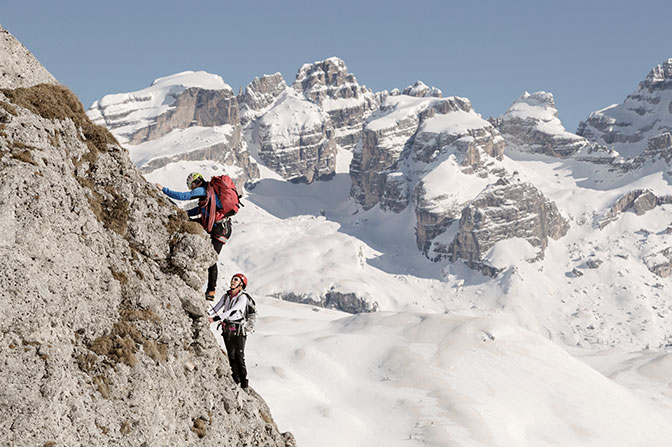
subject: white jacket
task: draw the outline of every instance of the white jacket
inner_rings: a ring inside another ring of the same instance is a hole
[[[243,322],[248,302],[247,295],[242,291],[235,296],[231,297],[228,292],[223,295],[217,303],[209,310],[209,314],[215,322],[221,320],[226,322],[235,323]]]

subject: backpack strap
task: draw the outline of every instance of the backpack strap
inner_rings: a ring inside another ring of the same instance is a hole
[[[205,216],[201,216],[203,225],[206,231],[210,233],[214,224],[216,216],[216,198],[215,194],[214,189],[209,181],[206,186],[206,192],[207,196],[206,198],[207,220],[206,220]]]

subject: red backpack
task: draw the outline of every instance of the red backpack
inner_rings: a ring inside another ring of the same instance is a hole
[[[201,223],[208,233],[210,232],[215,222],[231,216],[237,213],[241,205],[239,199],[240,197],[237,191],[234,183],[230,177],[226,175],[212,177],[206,186],[207,197],[199,202],[199,206],[207,212],[201,212]],[[215,195],[219,200],[222,208],[216,208],[216,202]]]

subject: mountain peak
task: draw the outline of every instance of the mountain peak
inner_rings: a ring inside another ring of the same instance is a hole
[[[210,90],[234,90],[227,84],[226,84],[221,76],[202,71],[184,71],[175,74],[155,79],[151,84],[150,87],[166,88],[172,86],[179,86],[187,88],[195,87]]]
[[[54,84],[59,84],[58,82],[26,48],[8,31],[0,25],[0,88],[24,88],[43,83]]]
[[[435,87],[430,87],[424,84],[421,80],[417,80],[412,86],[409,86],[404,89],[403,94],[405,95],[417,97],[433,97],[442,98],[442,91]]]
[[[626,158],[635,158],[643,153],[648,148],[648,140],[672,130],[672,59],[668,59],[661,64],[653,68],[632,94],[628,95],[622,104],[616,104],[591,113],[587,120],[580,122],[577,133],[593,142],[613,148]]]
[[[645,80],[642,84],[647,88],[650,88],[655,85],[668,80],[672,79],[672,58],[670,58],[655,67],[650,71]]]
[[[511,106],[505,113],[503,118],[533,118],[547,122],[558,118],[558,113],[552,93],[541,91],[535,92],[531,94],[525,91]]]
[[[555,109],[556,107],[554,101],[553,93],[542,91],[535,92],[531,94],[526,91],[515,103],[523,102],[532,106],[545,106],[550,107]]]
[[[336,57],[332,57],[322,61],[317,61],[311,64],[304,64],[299,70],[297,74],[296,79],[292,86],[296,91],[301,92],[310,101],[321,106],[326,99],[333,99],[357,98],[368,91],[364,86],[360,86],[357,80],[353,74],[349,73],[344,61]]]

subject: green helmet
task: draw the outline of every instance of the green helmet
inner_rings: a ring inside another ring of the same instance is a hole
[[[204,181],[204,180],[203,176],[199,173],[195,172],[191,172],[188,176],[186,180],[187,187],[192,190],[192,186],[191,186],[193,182],[199,180]]]

